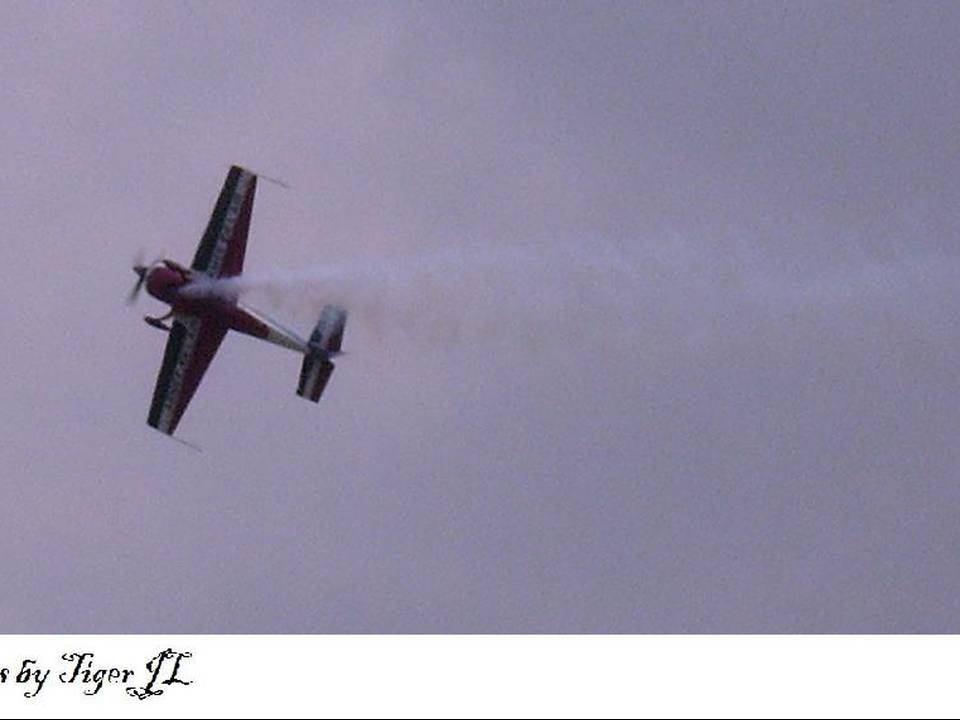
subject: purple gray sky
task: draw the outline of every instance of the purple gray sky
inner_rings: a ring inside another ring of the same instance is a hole
[[[0,491],[1,632],[960,632],[960,250],[960,7],[953,3],[306,3],[9,3],[0,4],[0,210],[3,254]],[[147,297],[133,310],[123,304],[137,250],[189,261],[231,162],[284,178],[293,188],[259,187],[247,259],[250,274],[290,280],[251,292],[249,300],[307,332],[323,299],[342,294],[352,311],[343,357],[320,406],[294,397],[299,358],[244,337],[228,337],[179,429],[200,453],[148,429],[145,418],[165,338],[139,319],[162,308]]]

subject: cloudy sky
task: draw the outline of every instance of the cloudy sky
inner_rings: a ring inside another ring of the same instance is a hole
[[[0,632],[960,632],[960,376],[960,162],[960,9],[953,3],[583,3],[359,4],[1,4],[0,9],[0,208],[3,240],[0,484]],[[299,358],[245,337],[228,337],[177,432],[196,450],[147,428],[145,420],[165,338],[140,320],[164,309],[150,297],[125,307],[136,253],[190,260],[228,166],[235,162],[287,180],[292,189],[259,185],[247,259],[247,272],[265,280],[247,299],[307,333],[324,299],[342,297],[351,311],[343,358],[319,406],[295,397]]]

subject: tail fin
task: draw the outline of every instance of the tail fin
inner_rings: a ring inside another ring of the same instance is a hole
[[[326,305],[309,340],[309,350],[305,355],[302,366],[297,394],[314,402],[318,401],[332,374],[335,366],[329,358],[340,353],[346,318],[346,311],[342,308],[332,305]]]

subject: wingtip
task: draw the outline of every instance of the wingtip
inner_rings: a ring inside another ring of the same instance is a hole
[[[285,189],[290,189],[291,187],[289,183],[282,179],[262,174],[253,169],[239,165],[233,165],[233,167],[239,170],[253,175],[263,180],[279,186]]]

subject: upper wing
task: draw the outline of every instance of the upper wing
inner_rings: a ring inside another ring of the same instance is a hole
[[[162,432],[172,435],[227,331],[227,327],[212,320],[185,315],[175,321],[169,335],[162,366],[158,377],[148,418],[148,424]]]
[[[242,272],[244,257],[256,186],[256,175],[238,166],[231,166],[205,232],[197,249],[191,268],[212,277],[226,277],[238,275]]]

